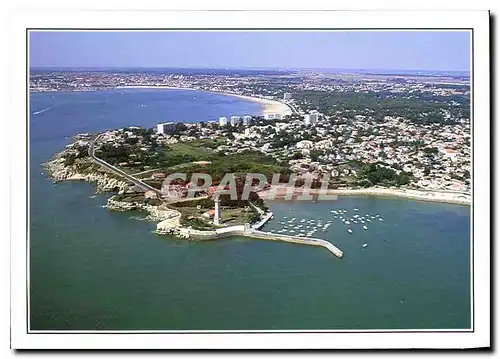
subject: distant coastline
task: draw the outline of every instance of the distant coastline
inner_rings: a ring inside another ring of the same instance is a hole
[[[292,112],[289,106],[284,103],[279,101],[244,95],[235,94],[226,92],[212,91],[207,90],[184,87],[167,86],[145,85],[134,85],[130,86],[118,86],[114,89],[159,89],[176,90],[197,91],[213,93],[223,95],[231,96],[250,101],[258,103],[263,105],[264,107],[263,113],[265,114],[272,113],[284,115],[290,115]]]

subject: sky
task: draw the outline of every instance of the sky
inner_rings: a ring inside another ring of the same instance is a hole
[[[286,32],[256,31],[234,32],[201,31],[191,32],[166,31],[120,32],[103,31],[73,32],[64,31],[44,32],[30,32],[29,53],[31,67],[121,67],[240,68],[283,68],[360,69],[469,71],[470,65],[470,36],[468,31],[295,31]]]

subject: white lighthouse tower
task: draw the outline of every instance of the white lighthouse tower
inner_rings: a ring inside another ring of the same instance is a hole
[[[219,195],[217,192],[215,195],[214,203],[215,201],[215,206],[214,221],[214,225],[219,225],[220,223],[220,200]]]

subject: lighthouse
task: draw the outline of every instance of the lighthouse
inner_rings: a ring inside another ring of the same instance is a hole
[[[214,222],[214,225],[219,225],[220,217],[220,201],[219,194],[217,193],[214,200],[215,204]]]

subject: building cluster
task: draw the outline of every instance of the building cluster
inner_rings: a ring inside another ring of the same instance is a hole
[[[249,115],[244,116],[230,116],[229,118],[224,116],[219,118],[219,126],[222,127],[230,125],[231,126],[237,126],[241,125],[246,126],[250,126],[252,123],[253,117]],[[284,118],[283,114],[277,113],[267,113],[262,116],[266,120],[280,120]]]
[[[466,192],[470,189],[471,150],[470,145],[470,124],[468,119],[462,119],[453,124],[415,124],[402,118],[386,116],[383,122],[376,121],[369,116],[356,116],[354,120],[342,117],[342,113],[329,117],[315,111],[298,118],[287,117],[274,123],[252,124],[240,130],[233,129],[233,137],[215,150],[229,155],[247,150],[260,151],[276,159],[298,173],[319,176],[327,174],[334,178],[355,178],[360,166],[345,166],[350,163],[378,164],[392,169],[397,173],[404,171],[411,175],[413,187],[434,190],[450,190]],[[217,139],[225,135],[219,127],[202,127],[196,136],[180,136],[178,140],[185,141],[201,138]],[[188,127],[199,127],[199,124],[189,124]],[[167,136],[166,141],[173,140]]]
[[[228,122],[228,118],[223,116],[219,118],[219,126],[223,127],[229,125],[233,126],[237,126],[241,124],[245,126],[251,125],[250,124],[252,120],[252,116],[248,115],[244,116],[230,116],[229,120]]]

